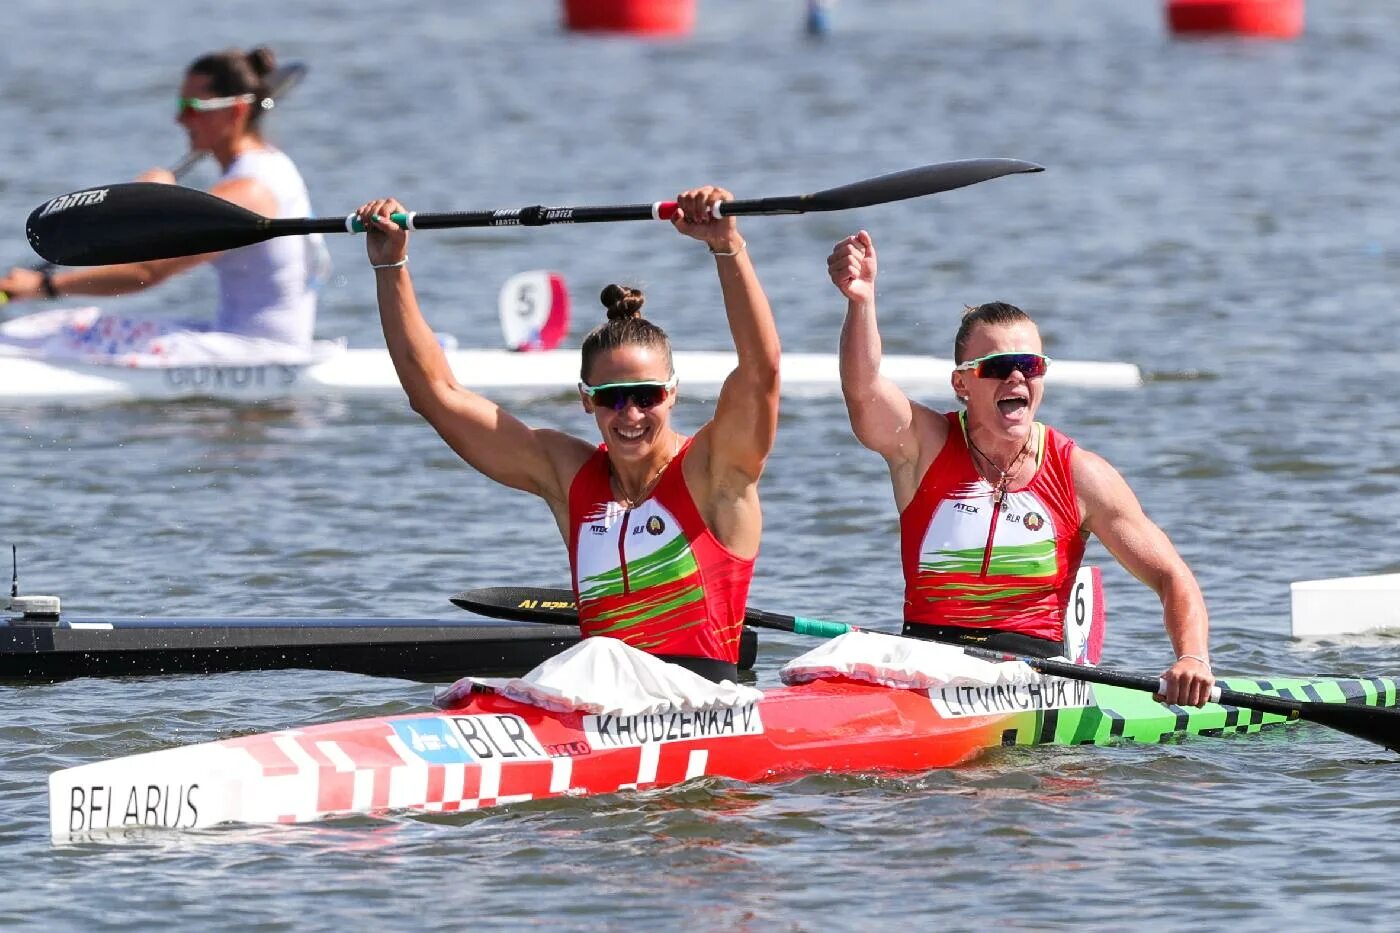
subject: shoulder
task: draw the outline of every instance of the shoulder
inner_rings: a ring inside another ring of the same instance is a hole
[[[927,422],[929,427],[946,432],[950,424],[958,421],[958,413],[954,411],[942,411],[922,403],[911,400],[910,404],[916,423]]]
[[[596,458],[602,459],[606,457],[606,449],[600,444],[596,444],[571,434],[551,428],[536,428],[535,433],[541,443],[561,465],[572,466],[575,472],[591,459]]]
[[[1114,477],[1121,478],[1116,469],[1102,456],[1081,446],[1074,445],[1070,453],[1071,468],[1077,485],[1101,483],[1104,479]]]
[[[277,216],[278,206],[276,195],[270,187],[256,177],[240,175],[223,179],[214,185],[210,190],[211,194],[258,213],[271,216]]]
[[[1125,479],[1111,463],[1100,455],[1077,445],[1071,451],[1071,467],[1076,493],[1085,509],[1086,516],[1110,510],[1115,511],[1132,506],[1138,500]]]
[[[919,444],[921,457],[931,458],[940,452],[951,432],[956,429],[959,423],[959,413],[955,411],[943,412],[920,403],[911,401],[912,423]]]
[[[594,459],[605,460],[606,454],[604,448],[568,433],[553,429],[534,429],[534,434],[554,472],[556,485],[562,500],[566,501],[571,486],[582,470]]]

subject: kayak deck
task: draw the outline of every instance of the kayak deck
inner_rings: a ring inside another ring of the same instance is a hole
[[[1093,689],[1097,702],[1086,707],[1058,709],[1016,714],[1003,733],[1002,745],[1105,745],[1123,741],[1158,743],[1186,736],[1215,736],[1231,733],[1256,733],[1268,726],[1290,722],[1285,716],[1214,703],[1198,708],[1161,704],[1145,692],[1096,684]],[[1247,680],[1229,677],[1218,682],[1221,688],[1300,701],[1346,703],[1377,707],[1400,706],[1400,682],[1393,678]]]
[[[846,680],[828,680],[767,691],[758,703],[700,711],[629,716],[553,713],[488,693],[472,693],[459,705],[444,711],[327,724],[177,748],[70,768],[50,775],[50,824],[56,842],[148,827],[191,829],[227,822],[294,824],[341,815],[407,810],[458,812],[547,797],[587,795],[666,787],[708,775],[751,782],[822,773],[907,773],[960,765],[988,749],[1019,745],[1071,745],[1166,741],[1182,736],[1256,731],[1288,721],[1284,717],[1216,705],[1190,710],[1158,704],[1144,692],[1048,677],[1040,685],[924,691],[892,689]],[[1395,678],[1376,679],[1229,681],[1230,688],[1301,698],[1394,707],[1398,692]]]

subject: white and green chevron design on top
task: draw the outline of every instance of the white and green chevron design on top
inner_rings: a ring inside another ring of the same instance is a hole
[[[1056,573],[1056,542],[1052,539],[1021,544],[993,546],[987,575],[1004,576],[1049,577]],[[920,573],[980,574],[985,553],[981,547],[941,551],[925,552],[919,566]]]
[[[676,535],[672,540],[651,553],[629,560],[627,566],[628,589],[633,592],[680,581],[698,573],[698,564],[684,535]],[[580,583],[580,600],[585,601],[623,594],[623,574],[621,568],[613,568],[602,573],[582,579]]]

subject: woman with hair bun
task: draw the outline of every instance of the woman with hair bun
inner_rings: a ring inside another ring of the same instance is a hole
[[[328,256],[320,236],[278,238],[226,252],[124,264],[57,270],[13,269],[0,283],[11,300],[81,295],[112,296],[142,291],[201,264],[212,263],[219,280],[219,301],[212,323],[135,321],[104,315],[101,326],[86,320],[82,334],[103,334],[106,351],[179,357],[182,352],[211,358],[232,354],[255,360],[269,351],[304,355],[312,343],[316,306],[316,286],[327,270]],[[290,158],[263,138],[261,120],[272,104],[267,80],[277,64],[270,48],[260,47],[247,51],[232,49],[202,55],[190,64],[180,86],[175,119],[188,135],[191,152],[209,152],[223,171],[210,193],[270,218],[308,216],[313,213],[304,180]],[[142,181],[176,183],[171,171],[156,168],[140,176]]]
[[[744,612],[762,527],[757,485],[776,433],[779,397],[779,341],[773,317],[733,218],[714,219],[712,205],[733,198],[724,188],[704,187],[680,193],[673,225],[683,235],[706,243],[714,260],[739,363],[723,385],[712,419],[688,437],[671,424],[678,386],[667,333],[642,315],[644,296],[639,290],[610,284],[600,296],[608,317],[583,340],[579,392],[583,409],[593,415],[603,442],[599,444],[550,429],[533,429],[458,382],[418,306],[407,267],[408,232],[387,218],[404,207],[392,199],[375,200],[360,207],[387,346],[411,405],[465,461],[490,478],[545,499],[567,544],[582,633],[614,637],[714,680],[735,679]]]

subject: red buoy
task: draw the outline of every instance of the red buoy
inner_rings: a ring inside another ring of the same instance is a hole
[[[564,24],[566,29],[573,31],[597,31],[655,35],[679,35],[691,32],[695,19],[695,0],[564,0]]]
[[[1278,38],[1297,38],[1304,30],[1304,0],[1167,0],[1167,19],[1170,30],[1176,34],[1231,34]]]

